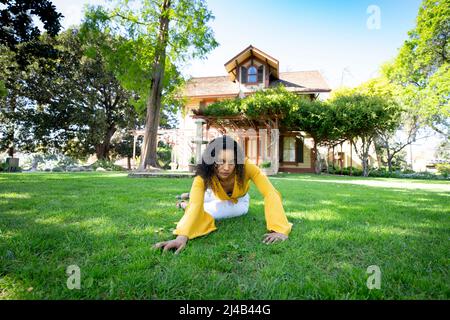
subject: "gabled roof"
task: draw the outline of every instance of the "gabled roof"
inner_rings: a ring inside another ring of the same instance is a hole
[[[203,77],[193,78],[188,81],[183,94],[187,97],[235,97],[239,95],[241,89],[243,93],[249,93],[254,92],[243,85],[240,86],[239,83],[231,81],[228,76],[219,76],[217,77]],[[313,93],[330,92],[331,90],[323,77],[319,71],[300,71],[298,72],[284,72],[279,74],[279,79],[271,82],[269,85],[270,87],[282,84],[288,91],[303,93]]]
[[[225,63],[225,68],[230,77],[231,81],[236,81],[236,67],[245,61],[252,56],[266,63],[271,67],[272,75],[276,78],[278,78],[279,68],[279,64],[278,60],[265,53],[257,48],[250,45],[245,49],[231,59]]]

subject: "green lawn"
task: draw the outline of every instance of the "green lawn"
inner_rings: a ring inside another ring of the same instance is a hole
[[[288,241],[271,245],[261,243],[265,229],[263,201],[256,188],[252,185],[250,210],[247,216],[218,222],[218,230],[207,236],[190,241],[181,255],[165,254],[150,248],[156,242],[173,238],[171,231],[183,213],[174,207],[176,195],[189,190],[191,179],[170,179],[164,178],[132,179],[117,173],[41,173],[35,174],[0,174],[0,299],[432,299],[450,299],[450,182],[284,174],[270,179],[282,195],[288,218],[295,225]],[[81,269],[81,290],[68,290],[66,267],[77,264]],[[381,289],[368,290],[366,267],[377,264],[381,270]]]

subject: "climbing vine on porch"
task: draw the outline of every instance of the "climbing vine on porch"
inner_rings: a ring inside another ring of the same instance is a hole
[[[265,90],[260,90],[249,96],[244,98],[238,98],[231,100],[227,100],[219,101],[209,105],[204,109],[196,110],[196,115],[209,116],[214,116],[218,117],[223,116],[235,116],[242,115],[250,119],[256,119],[262,117],[273,117],[284,118],[290,114],[294,110],[295,110],[300,100],[304,100],[304,99],[280,86]]]

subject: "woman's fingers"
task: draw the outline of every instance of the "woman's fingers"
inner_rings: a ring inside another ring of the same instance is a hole
[[[179,247],[175,252],[176,255],[180,253],[178,252],[181,252],[181,250],[183,250],[186,245],[185,243],[179,246]]]
[[[164,246],[168,241],[163,241],[165,242],[160,242],[155,244],[154,247],[155,248],[160,248]]]
[[[273,236],[269,234],[270,235],[267,235],[263,241],[263,243],[268,244],[269,244],[271,239],[272,239]]]
[[[164,250],[163,251],[165,252],[173,248],[176,248],[177,247],[177,243],[174,242],[174,241],[170,241],[164,246]]]
[[[277,234],[269,233],[270,234],[265,234],[266,237],[265,238],[263,241],[263,243],[267,244],[271,244],[276,242],[279,241],[283,241],[287,239],[287,237],[283,237],[283,236]]]
[[[269,239],[268,244],[271,244],[277,241],[279,239],[275,236],[273,236]]]

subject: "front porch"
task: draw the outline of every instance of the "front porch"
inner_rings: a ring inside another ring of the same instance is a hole
[[[205,127],[201,130],[204,134],[205,140],[210,141],[215,137],[225,134],[229,135],[235,139],[243,149],[245,156],[257,165],[265,167],[270,163],[270,170],[266,169],[271,175],[280,172],[305,173],[310,173],[314,172],[313,140],[306,132],[300,131],[291,131],[285,130],[279,126],[280,120],[278,117],[261,117],[257,119],[250,119],[244,115],[232,116],[206,116],[198,114],[191,115],[199,124]]]

